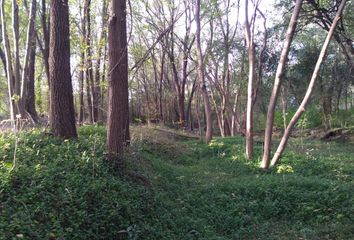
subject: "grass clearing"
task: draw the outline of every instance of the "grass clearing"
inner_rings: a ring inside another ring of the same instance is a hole
[[[146,188],[126,177],[119,175],[103,162],[105,147],[105,129],[101,127],[81,127],[79,140],[61,142],[37,130],[21,134],[17,154],[17,167],[10,172],[14,149],[14,136],[0,135],[0,239],[184,239],[353,239],[354,231],[354,154],[352,145],[340,143],[328,143],[306,140],[303,145],[297,140],[293,140],[279,167],[269,172],[262,171],[258,167],[262,146],[256,145],[255,161],[246,161],[244,157],[244,138],[217,138],[208,146],[190,136],[163,128],[133,127],[131,148],[127,154],[128,168],[148,177],[152,184],[152,188]]]

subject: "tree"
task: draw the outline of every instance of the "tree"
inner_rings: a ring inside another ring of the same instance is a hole
[[[271,143],[272,137],[275,108],[281,87],[281,83],[282,83],[285,72],[285,68],[291,44],[295,31],[297,23],[297,19],[298,19],[302,4],[302,0],[297,0],[295,5],[291,19],[287,31],[286,36],[277,69],[273,88],[268,107],[266,127],[265,132],[263,157],[261,165],[262,168],[266,169],[269,167],[271,147]]]
[[[201,46],[200,31],[201,33],[200,14],[200,0],[197,0],[196,5],[195,15],[196,27],[196,41],[198,64],[197,69],[198,73],[199,85],[204,102],[204,106],[206,119],[206,134],[205,138],[206,144],[210,142],[212,138],[212,121],[211,110],[208,93],[206,86],[205,77],[203,57]]]
[[[128,84],[128,66],[127,43],[126,16],[126,0],[112,0],[110,3],[110,7],[108,25],[109,72],[108,75],[108,111],[107,134],[107,146],[108,154],[107,159],[116,165],[121,166],[123,159],[123,151],[129,140],[129,117]]]
[[[12,58],[10,50],[9,37],[8,37],[6,25],[5,18],[4,0],[1,1],[0,10],[1,18],[2,34],[4,49],[5,60],[6,64],[6,68],[7,74],[6,72],[8,87],[9,105],[11,106],[9,107],[10,111],[10,118],[13,122],[15,120],[15,116],[17,112],[16,108],[17,104],[17,103],[14,99],[14,75],[12,65]]]
[[[253,156],[253,97],[254,91],[255,69],[255,52],[254,35],[253,30],[250,25],[248,17],[248,0],[245,0],[245,32],[246,40],[248,51],[249,65],[248,86],[247,97],[246,130],[246,158],[250,160]],[[254,19],[257,11],[254,10]]]
[[[346,0],[342,0],[342,1],[338,8],[336,15],[333,20],[325,40],[320,53],[307,90],[303,99],[299,107],[290,121],[289,125],[287,127],[275,153],[272,159],[271,164],[272,167],[277,164],[281,156],[284,151],[293,128],[300,118],[303,113],[304,113],[314,88],[317,78],[318,78],[322,62],[324,61],[328,47],[330,43],[331,39],[334,34],[337,25],[340,19],[346,3]]]
[[[34,122],[37,122],[37,115],[34,102],[35,96],[34,86],[35,60],[35,51],[36,47],[35,42],[35,18],[37,10],[37,0],[32,0],[31,8],[29,14],[29,22],[27,34],[25,54],[22,73],[21,92],[21,96],[22,102],[24,109],[29,115]]]
[[[70,66],[70,47],[69,24],[69,11],[68,0],[50,0],[50,32],[49,55],[50,99],[50,124],[54,135],[63,139],[78,137],[77,136],[75,121],[75,116]]]

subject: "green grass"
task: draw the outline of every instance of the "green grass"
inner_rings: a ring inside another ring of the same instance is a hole
[[[292,141],[279,167],[269,172],[264,172],[258,168],[262,145],[255,145],[255,161],[245,161],[243,154],[245,141],[241,138],[216,139],[208,146],[181,134],[158,128],[133,128],[132,145],[126,155],[127,169],[147,176],[151,182],[151,187],[147,188],[134,179],[118,174],[103,161],[105,150],[105,130],[101,127],[82,127],[78,140],[61,142],[37,130],[20,134],[16,155],[17,165],[11,172],[15,142],[15,135],[0,135],[0,239],[115,239],[298,239],[353,239],[354,229],[354,159],[352,144],[328,143],[307,140],[302,146],[297,140]]]

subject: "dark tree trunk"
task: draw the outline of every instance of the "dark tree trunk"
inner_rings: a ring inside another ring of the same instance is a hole
[[[49,63],[49,72],[51,88],[50,89],[50,105],[51,103],[50,112],[50,122],[53,134],[56,136],[64,139],[77,137],[75,121],[75,115],[73,99],[70,65],[70,49],[69,26],[69,15],[68,0],[51,0],[50,10],[51,14],[50,32]]]
[[[107,135],[107,140],[108,160],[113,162],[119,166],[122,164],[124,147],[125,147],[129,140],[129,116],[128,93],[128,66],[126,20],[126,0],[112,0],[110,6],[110,13],[108,27],[108,35],[109,69],[108,80],[109,84],[108,89],[108,112]]]
[[[36,48],[36,42],[34,38],[32,40],[32,46],[31,46],[29,62],[28,67],[28,75],[27,90],[25,106],[26,111],[30,114],[31,118],[36,122],[38,121],[38,117],[35,105],[35,68]]]

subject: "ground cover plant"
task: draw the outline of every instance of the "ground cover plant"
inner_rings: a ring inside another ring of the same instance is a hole
[[[96,126],[80,127],[78,139],[61,142],[41,130],[28,131],[18,135],[6,134],[0,135],[0,239],[276,239],[352,239],[354,232],[354,158],[352,145],[348,143],[325,142],[316,140],[292,140],[289,149],[276,169],[266,172],[258,168],[263,145],[260,141],[256,148],[254,161],[247,161],[243,155],[244,139],[239,137],[231,138],[217,138],[208,145],[203,144],[192,136],[160,127],[133,127],[131,148],[126,153],[127,170],[145,178],[137,178],[131,175],[119,173],[104,162],[105,152],[105,128]],[[15,152],[16,163],[13,165]]]

